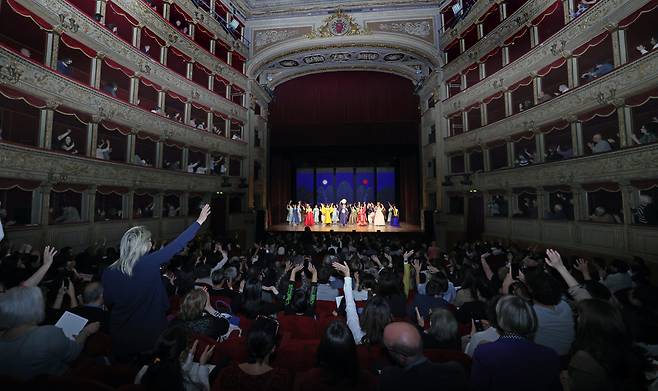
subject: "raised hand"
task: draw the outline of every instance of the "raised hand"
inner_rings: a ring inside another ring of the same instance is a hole
[[[420,314],[418,308],[419,307],[415,307],[415,311],[417,323],[419,327],[424,328],[424,323],[425,323],[423,318]]]
[[[332,267],[339,272],[345,277],[350,277],[350,271],[349,267],[346,263],[332,262]]]
[[[43,257],[43,265],[49,266],[52,265],[52,264],[54,257],[57,253],[57,251],[53,245],[53,247],[49,246],[46,246],[44,250]]]
[[[206,345],[206,346],[200,356],[199,360],[199,364],[204,365],[208,363],[212,357],[214,352],[214,349],[215,345]]]
[[[293,267],[291,262],[289,261],[287,261],[285,265],[285,269],[284,270],[285,272],[289,272]]]
[[[421,265],[420,266],[420,261],[417,259],[416,259],[412,261],[411,264],[415,270],[417,274],[420,273]]]
[[[576,264],[574,266],[575,269],[580,271],[583,275],[584,280],[590,280],[591,278],[588,261],[582,258],[580,258],[576,260]]]
[[[317,274],[317,270],[313,264],[314,263],[309,262],[307,268],[307,270],[313,274]]]
[[[403,254],[403,258],[405,261],[414,254],[414,250],[410,250],[408,251]]]
[[[547,258],[545,258],[545,262],[551,267],[555,269],[557,269],[561,267],[564,267],[560,254],[556,251],[551,249],[546,249]]]
[[[211,213],[211,210],[210,205],[206,204],[205,204],[202,209],[197,220],[197,221],[200,225],[204,225],[203,224]]]

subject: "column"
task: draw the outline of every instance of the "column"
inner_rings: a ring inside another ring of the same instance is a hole
[[[156,218],[162,218],[163,216],[162,210],[164,203],[164,193],[161,191],[159,192],[153,196],[153,202],[154,206],[153,217]]]
[[[486,71],[485,64],[483,63],[479,63],[478,66],[478,71],[480,80],[482,80],[486,78]]]
[[[507,18],[507,6],[506,2],[502,2],[501,4],[500,2],[499,8],[500,20],[502,21]]]
[[[460,91],[462,91],[466,89],[467,87],[467,82],[466,75],[464,74],[460,74]]]
[[[194,61],[192,60],[186,63],[186,78],[190,80],[192,79],[193,75]]]
[[[545,154],[546,150],[545,145],[545,135],[543,132],[539,131],[535,131],[534,134],[535,134],[536,150],[536,163],[543,163],[545,160]]]
[[[630,182],[625,181],[620,183],[620,187],[622,198],[623,217],[624,233],[624,250],[629,250],[630,246],[630,232],[629,228],[633,222],[632,203],[637,190],[631,186]]]
[[[139,90],[140,80],[138,76],[132,76],[131,78],[130,76],[129,95],[129,103],[137,105],[139,104]]]
[[[540,43],[539,32],[538,26],[534,25],[532,26],[531,26],[529,31],[530,35],[531,44],[531,48],[535,47]]]
[[[514,112],[513,107],[512,93],[510,91],[506,91],[504,92],[505,112],[505,116],[507,117],[511,116]]]
[[[58,51],[59,43],[59,34],[53,31],[46,33],[46,42],[44,56],[44,62],[45,66],[56,70],[57,68]]]
[[[533,78],[533,100],[535,105],[539,104],[539,98],[542,92],[541,81],[540,77],[536,76],[534,77]]]
[[[133,220],[134,216],[133,217],[134,211],[134,201],[135,189],[131,187],[128,192],[122,195],[122,209],[123,219],[128,220]]]
[[[156,168],[162,168],[163,164],[164,148],[164,139],[160,138],[158,142],[156,144],[156,160],[155,164],[154,164]]]
[[[166,1],[163,1],[163,5],[162,14],[163,18],[169,21],[170,17],[171,8],[171,4]]]
[[[127,137],[126,150],[127,148],[126,155],[127,163],[134,163],[135,152],[136,136],[136,132],[132,131]]]
[[[211,39],[210,41],[209,48],[210,53],[211,53],[214,55],[216,52],[216,41],[215,39]],[[214,1],[211,1],[211,4],[214,4]]]
[[[206,131],[212,133],[213,120],[213,116],[212,111],[207,113],[206,114]]]
[[[466,51],[466,47],[465,40],[464,38],[459,38],[459,41],[460,53],[464,53]]]
[[[190,200],[189,192],[182,192],[180,196],[180,207],[179,216],[183,217],[187,217],[189,213],[189,198]]]
[[[209,90],[214,92],[215,85],[214,80],[215,82],[215,74],[213,73],[209,75],[208,76],[208,88]]]
[[[563,4],[564,15],[565,21],[565,25],[569,23],[572,20],[571,17],[572,12],[574,12],[573,4],[572,4],[571,0],[562,0]]]
[[[96,150],[98,135],[99,118],[95,118],[87,124],[87,136],[86,151],[85,156],[90,157],[96,157]]]
[[[132,29],[132,45],[137,48],[139,49],[141,46],[141,37],[142,27],[144,27],[140,25],[138,26],[133,26]]]
[[[52,133],[53,127],[54,111],[58,104],[51,103],[47,105],[47,107],[40,110],[39,129],[39,147],[46,149],[52,149]]]
[[[97,185],[90,185],[83,193],[81,198],[82,200],[80,213],[82,221],[87,221],[90,223],[94,223],[95,219],[95,199],[96,197]]]
[[[620,147],[626,147],[631,146],[635,144],[632,138],[635,124],[634,123],[632,114],[631,107],[627,106],[622,106],[617,109],[619,125]]]
[[[484,25],[481,23],[480,23],[476,25],[477,31],[478,40],[484,37]]]
[[[191,115],[191,107],[192,107],[190,102],[185,102],[184,105],[184,118],[183,120],[186,125],[190,123]]]
[[[507,167],[514,167],[515,149],[514,144],[510,138],[506,138],[507,156]]]
[[[104,25],[105,24],[106,6],[106,0],[96,0],[96,5],[95,12],[98,14],[102,15],[102,19],[98,22]]]
[[[503,67],[509,64],[510,63],[509,48],[508,46],[503,46],[502,49],[502,55],[503,63]]]
[[[188,28],[188,36],[193,40],[194,40],[195,32],[195,27],[196,27],[195,23],[189,23]]]
[[[168,46],[166,45],[161,47],[160,58],[160,63],[166,67],[167,61]],[[164,4],[166,4],[165,2]]]
[[[471,172],[470,165],[470,153],[466,150],[463,151],[464,165],[464,172],[469,173]]]
[[[622,66],[628,62],[628,49],[626,45],[626,30],[616,29],[611,33],[612,41],[613,54],[614,66],[617,67]]]
[[[487,123],[488,125],[487,107],[487,105],[486,103],[482,103],[480,107],[481,123],[482,127],[484,127]]]
[[[89,85],[94,88],[100,89],[101,79],[101,71],[103,62],[104,54],[97,54],[96,57],[92,58],[90,62],[91,62],[90,76]]]
[[[483,154],[484,170],[486,172],[487,172],[491,171],[490,152],[489,148],[485,147],[483,147],[482,150]]]
[[[49,223],[50,197],[50,194],[52,190],[52,184],[45,181],[37,190],[40,194],[41,205],[40,206],[40,224],[46,227]]]
[[[582,221],[587,220],[589,214],[586,207],[585,208],[586,200],[585,193],[584,189],[580,186],[576,186],[572,188],[573,203],[574,213],[574,221]]]
[[[189,163],[189,148],[187,145],[183,147],[182,156],[181,169],[183,172],[187,172],[187,167]]]
[[[468,116],[466,112],[462,112],[461,114],[462,118],[462,132],[464,132],[464,133],[470,130],[468,122]]]
[[[572,144],[572,148],[574,156],[584,156],[584,147],[582,129],[582,124],[579,122],[572,122],[571,124]]]
[[[569,88],[572,89],[580,85],[580,78],[579,71],[578,62],[576,57],[569,57],[567,60],[568,80]]]
[[[166,95],[165,91],[158,91],[157,101],[157,105],[160,107],[163,112],[165,112],[166,106],[165,108],[166,102]]]
[[[230,51],[227,51],[227,63],[229,66],[232,65],[232,53],[233,55],[232,51],[228,50]]]

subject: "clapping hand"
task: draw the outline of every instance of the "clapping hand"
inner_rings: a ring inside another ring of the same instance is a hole
[[[49,266],[52,264],[54,257],[57,253],[57,251],[53,245],[53,247],[49,246],[46,246],[44,250],[43,257],[43,265]]]
[[[415,270],[415,271],[418,275],[420,272],[421,267],[420,262],[418,259],[414,259],[411,263],[411,264]]]
[[[420,314],[418,308],[419,307],[415,307],[416,318],[418,326],[422,328],[424,328],[424,323],[425,323],[423,318]]]
[[[332,267],[339,272],[345,277],[350,277],[350,271],[349,267],[346,263],[332,262]]]

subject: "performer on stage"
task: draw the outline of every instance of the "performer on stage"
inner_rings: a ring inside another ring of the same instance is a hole
[[[308,204],[307,203],[305,208],[306,214],[305,221],[304,223],[306,227],[312,227],[315,223],[314,213],[314,209]]]
[[[293,224],[293,210],[292,201],[289,201],[289,202],[286,207],[287,211],[287,216],[286,220],[290,226],[291,225]]]
[[[350,209],[349,220],[349,225],[356,225],[357,221],[358,208],[356,204],[352,204]]]
[[[314,220],[314,224],[320,224],[320,220],[319,217],[320,213],[320,209],[318,207],[316,203],[314,209],[313,207]]]
[[[302,221],[302,216],[303,206],[301,201],[298,201],[297,208],[297,224],[301,224],[303,220]]]
[[[331,220],[332,218],[332,224],[337,224],[339,220],[339,214],[338,205],[334,206],[333,202],[331,205],[332,209],[332,215]]]
[[[368,224],[367,218],[366,215],[366,208],[365,203],[360,205],[357,218],[357,225],[362,226],[367,226]]]
[[[368,203],[366,209],[368,218],[368,222],[370,225],[374,224],[375,215],[375,211],[374,204],[372,203]]]
[[[323,224],[327,225],[331,225],[332,221],[331,214],[332,216],[332,208],[328,205],[321,204],[321,212],[323,216]]]
[[[383,213],[384,207],[381,203],[377,203],[375,210],[374,225],[377,226],[382,226],[386,225],[385,219]]]
[[[389,204],[387,220],[388,224],[391,224],[392,222],[393,211],[393,207],[389,201],[388,206]]]
[[[340,206],[339,215],[339,221],[341,226],[343,226],[347,225],[348,221],[349,214],[349,210],[346,204],[346,202],[341,202]]]
[[[292,225],[295,226],[299,224],[300,222],[298,206],[297,204],[293,204],[292,207]]]
[[[399,221],[399,211],[395,205],[392,206],[393,212],[392,220],[391,222],[391,226],[398,227],[400,226]]]

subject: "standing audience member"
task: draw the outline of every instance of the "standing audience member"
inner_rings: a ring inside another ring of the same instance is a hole
[[[172,242],[159,250],[149,253],[152,248],[151,233],[143,226],[133,227],[122,236],[120,250],[120,258],[103,273],[102,278],[105,302],[110,311],[110,332],[112,339],[113,351],[120,356],[128,356],[141,353],[152,349],[158,336],[166,327],[166,312],[169,306],[169,301],[161,279],[160,267],[168,262],[192,240],[201,226],[210,214],[210,205],[205,205],[196,221]]]
[[[443,390],[468,390],[466,375],[462,367],[455,362],[441,363],[431,363],[423,354],[423,347],[421,335],[413,325],[405,322],[394,322],[385,327],[383,343],[391,358],[397,366],[384,368],[379,379],[379,390],[423,389],[429,385],[436,389]]]

